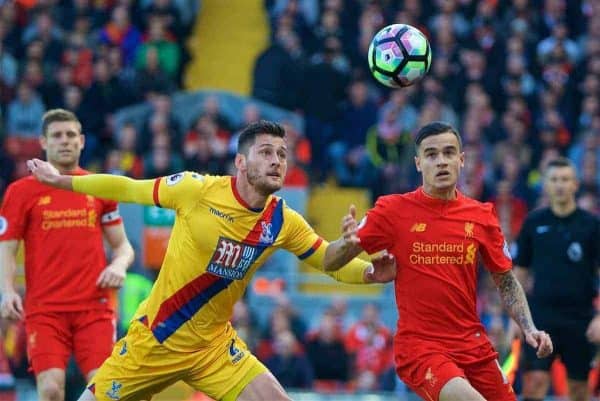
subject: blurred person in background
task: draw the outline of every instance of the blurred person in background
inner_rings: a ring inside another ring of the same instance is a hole
[[[342,336],[338,329],[337,325],[336,318],[331,311],[325,311],[321,318],[317,329],[308,333],[306,340],[306,354],[314,370],[315,387],[317,391],[338,391],[344,389],[349,378],[350,368],[350,358],[345,348]]]
[[[275,335],[274,340],[274,354],[266,360],[265,365],[273,374],[282,385],[287,388],[308,389],[312,387],[313,381],[313,369],[310,363],[296,339],[294,335],[291,331],[286,330]]]
[[[65,396],[65,372],[69,358],[73,354],[82,372],[89,380],[110,353],[116,336],[113,288],[118,288],[122,285],[127,268],[133,262],[134,252],[126,236],[116,203],[93,197],[69,193],[43,185],[29,176],[9,185],[0,213],[0,291],[2,295],[0,310],[2,317],[12,320],[25,320],[29,363],[36,377],[38,396],[40,401],[63,401]],[[54,109],[45,114],[42,121],[42,135],[40,139],[49,163],[64,174],[81,176],[89,173],[78,166],[84,140],[80,122],[73,113],[60,109]],[[25,243],[25,271],[26,291],[24,304],[15,284],[19,240]],[[104,253],[103,238],[107,241],[112,252],[112,259],[108,264]]]
[[[527,216],[517,240],[516,269],[523,283],[531,279],[533,284],[528,296],[536,324],[545,327],[553,339],[555,346],[554,352],[550,358],[537,359],[533,348],[526,345],[524,350],[523,401],[540,401],[544,399],[550,384],[549,369],[554,359],[559,357],[567,368],[569,396],[572,401],[586,401],[590,399],[587,380],[596,351],[596,344],[600,343],[600,318],[594,308],[594,299],[597,295],[596,284],[600,259],[600,219],[578,207],[575,197],[578,187],[575,167],[571,161],[565,158],[557,158],[547,164],[544,174],[544,188],[549,200],[549,206],[532,212]]]

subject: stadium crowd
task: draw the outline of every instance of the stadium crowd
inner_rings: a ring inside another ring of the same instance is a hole
[[[505,236],[512,245],[529,210],[545,204],[540,182],[545,163],[558,155],[566,155],[575,163],[581,184],[577,200],[583,209],[600,212],[600,1],[594,0],[483,0],[267,0],[273,43],[256,59],[252,97],[301,114],[305,122],[304,133],[289,129],[293,158],[286,184],[308,187],[333,179],[340,186],[369,188],[374,199],[381,194],[411,190],[419,184],[413,161],[412,135],[421,124],[435,120],[447,121],[460,129],[467,158],[460,188],[466,195],[495,204]],[[228,173],[235,150],[235,134],[240,128],[225,117],[216,98],[208,97],[192,126],[184,126],[172,114],[170,95],[182,88],[182,69],[188,58],[184,44],[192,22],[186,0],[0,0],[0,196],[9,183],[27,174],[24,160],[40,154],[38,139],[43,112],[60,106],[75,112],[83,123],[86,142],[83,167],[140,178],[170,174],[185,169],[215,174]],[[266,327],[257,327],[252,312],[243,303],[236,309],[234,322],[241,335],[286,387],[364,390],[393,388],[391,329],[379,323],[376,305],[366,305],[361,319],[347,323],[343,302],[334,303],[313,328],[283,298]],[[408,23],[421,29],[429,37],[434,57],[430,73],[421,83],[399,90],[388,90],[371,79],[365,57],[370,40],[379,29],[392,22]],[[503,358],[510,352],[507,322],[491,280],[481,280],[480,315]],[[141,102],[150,103],[151,111],[141,123],[130,121],[117,130],[112,117],[118,109]],[[244,109],[243,124],[261,119],[260,107],[252,103]],[[23,359],[17,340],[10,338],[12,362]],[[333,371],[327,360],[341,361]]]

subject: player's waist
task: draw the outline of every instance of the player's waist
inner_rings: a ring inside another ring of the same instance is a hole
[[[142,324],[153,340],[167,348],[175,351],[184,352],[192,352],[200,349],[212,347],[220,338],[233,330],[229,322],[217,323],[199,328],[187,323],[177,327],[169,327],[162,324],[152,324],[146,315],[134,317],[132,324]]]
[[[91,310],[107,310],[114,311],[116,306],[113,301],[108,300],[105,302],[100,302],[97,300],[82,302],[32,302],[25,299],[25,310],[26,316],[30,316],[47,312],[71,312]]]

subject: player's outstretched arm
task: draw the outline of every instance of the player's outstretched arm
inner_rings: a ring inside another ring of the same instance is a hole
[[[323,264],[325,271],[334,271],[345,265],[362,252],[363,250],[360,244],[360,240],[357,235],[358,227],[356,220],[356,210],[354,205],[351,205],[349,209],[349,213],[342,218],[342,237],[335,241],[330,243],[327,247]]]
[[[542,358],[550,355],[553,351],[553,345],[549,335],[543,331],[539,330],[535,327],[527,300],[523,289],[512,270],[501,273],[491,273],[497,287],[506,310],[519,326],[524,336],[527,343],[536,349],[538,358]]]
[[[32,159],[27,161],[28,168],[39,181],[45,184],[58,188],[87,194],[100,198],[123,202],[136,203],[148,205],[154,205],[153,193],[154,185],[154,180],[136,180],[126,177],[107,174],[93,174],[78,176],[63,175],[54,167],[48,162],[37,159]]]

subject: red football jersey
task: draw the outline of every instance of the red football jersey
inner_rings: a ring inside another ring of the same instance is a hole
[[[511,270],[512,262],[503,235],[491,204],[478,202],[457,192],[457,199],[447,201],[430,197],[420,188],[411,193],[381,197],[360,223],[358,234],[363,248],[370,254],[386,250],[396,256],[397,274],[395,281],[395,293],[399,314],[396,343],[408,341],[429,341],[454,350],[473,348],[488,340],[476,311],[477,263],[479,255],[489,271],[502,272]]]
[[[122,222],[116,202],[98,199],[91,196],[53,188],[42,184],[30,176],[17,181],[8,186],[0,213],[0,240],[24,240],[25,248],[25,281],[26,285],[25,308],[27,315],[49,311],[72,311],[112,307],[111,302],[111,290],[99,288],[96,284],[98,277],[107,264],[104,250],[102,226],[117,224]],[[77,175],[87,174],[86,170],[78,169],[72,174]]]

